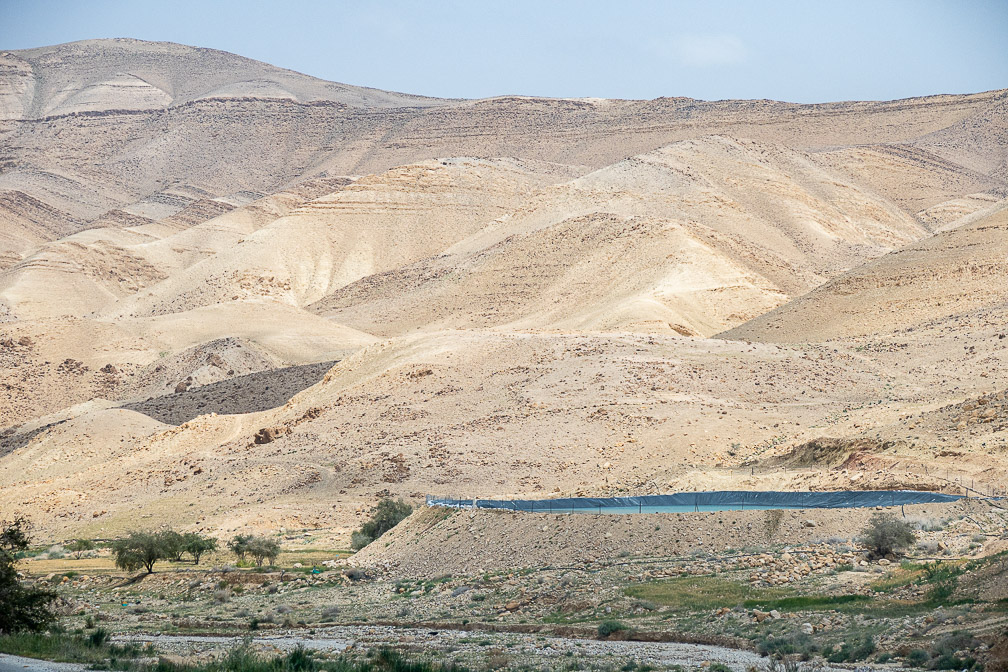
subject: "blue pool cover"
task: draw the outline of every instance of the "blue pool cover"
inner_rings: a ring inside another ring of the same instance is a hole
[[[658,513],[704,511],[835,508],[849,508],[931,503],[944,503],[958,501],[963,496],[911,490],[795,492],[771,491],[736,491],[691,492],[633,497],[589,498],[570,498],[523,500],[460,499],[428,496],[427,505],[461,508],[498,509],[516,511],[546,513]]]

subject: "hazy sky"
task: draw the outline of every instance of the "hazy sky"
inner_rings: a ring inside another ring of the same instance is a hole
[[[349,2],[256,2],[252,0],[87,0],[0,0],[0,49],[17,49],[99,37],[131,37],[217,48],[334,81],[444,97],[481,97],[502,94],[636,98],[687,96],[704,99],[761,98],[806,102],[852,99],[888,99],[928,94],[971,92],[1008,87],[1008,0],[900,1],[804,0],[800,2],[639,2],[481,1]]]

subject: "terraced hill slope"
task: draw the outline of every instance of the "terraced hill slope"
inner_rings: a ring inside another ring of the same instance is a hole
[[[99,40],[0,54],[0,510],[26,512],[47,536],[110,535],[140,520],[214,529],[324,527],[344,536],[366,508],[386,493],[418,499],[427,491],[498,496],[645,492],[698,487],[947,487],[935,465],[990,481],[1005,477],[1008,437],[1008,300],[1006,91],[894,101],[799,105],[770,101],[494,99],[440,100],[326,82],[213,50],[131,40]]]

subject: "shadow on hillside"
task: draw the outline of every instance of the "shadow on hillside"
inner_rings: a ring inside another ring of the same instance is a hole
[[[283,405],[296,394],[321,380],[337,360],[326,362],[288,367],[253,373],[198,387],[194,387],[184,392],[169,394],[123,405],[124,408],[142,413],[161,422],[174,425],[179,425],[201,415],[212,413],[223,414],[236,414],[263,411]]]

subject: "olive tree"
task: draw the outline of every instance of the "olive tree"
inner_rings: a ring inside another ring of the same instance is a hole
[[[858,538],[859,542],[868,549],[874,557],[882,557],[901,552],[916,541],[916,534],[912,525],[887,513],[876,513],[870,519]]]
[[[247,551],[255,562],[257,566],[261,567],[267,560],[272,566],[278,557],[280,552],[280,547],[278,541],[265,537],[259,536],[253,538],[248,542]]]
[[[216,550],[218,545],[216,539],[193,532],[190,532],[183,535],[183,541],[184,551],[189,553],[192,556],[194,564],[198,565],[201,557],[204,553]]]
[[[166,537],[162,533],[145,531],[130,532],[127,537],[115,540],[112,544],[112,552],[116,566],[126,571],[135,571],[145,567],[148,574],[153,573],[153,568],[156,562],[172,557],[171,553],[173,549],[166,547],[165,541]]]

